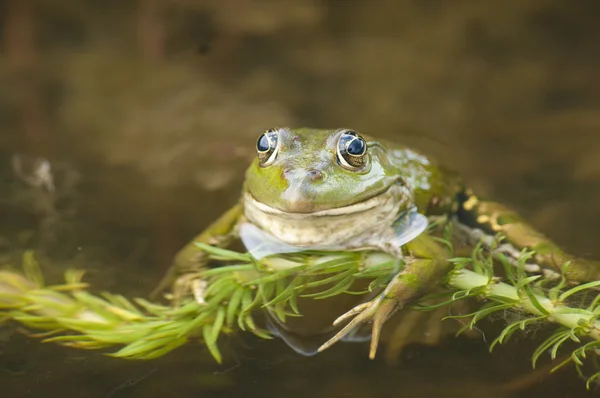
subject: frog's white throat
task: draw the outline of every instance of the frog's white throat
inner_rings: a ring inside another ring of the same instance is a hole
[[[406,208],[407,201],[412,203],[412,198],[404,187],[399,185],[394,185],[382,193],[359,203],[337,208],[308,213],[289,213],[258,202],[250,193],[245,193],[243,197],[244,213],[248,221],[284,243],[299,247],[320,247],[345,248],[349,249],[367,246],[373,246],[373,242],[389,238],[393,233],[392,226],[397,219],[400,210]]]

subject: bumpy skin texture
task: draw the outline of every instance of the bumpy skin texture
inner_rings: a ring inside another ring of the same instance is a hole
[[[557,274],[564,271],[569,280],[579,282],[600,279],[600,267],[598,263],[576,258],[565,253],[551,241],[532,228],[510,209],[498,203],[482,200],[466,189],[457,174],[443,168],[427,157],[409,148],[376,140],[360,133],[367,145],[362,167],[354,169],[343,168],[338,149],[341,135],[349,133],[346,129],[330,130],[280,128],[270,131],[277,141],[275,153],[266,165],[264,157],[255,159],[248,169],[240,203],[222,216],[179,252],[171,270],[161,285],[161,289],[176,280],[175,297],[187,293],[195,272],[206,265],[206,258],[193,243],[200,242],[218,246],[226,246],[237,237],[239,223],[251,221],[247,197],[271,210],[266,213],[267,220],[275,212],[284,218],[284,222],[313,217],[337,211],[335,217],[344,217],[344,212],[351,214],[358,205],[386,197],[396,203],[395,216],[415,206],[425,216],[448,215],[455,219],[471,236],[505,234],[507,244],[514,254],[523,248],[537,250],[532,268],[551,269]],[[378,297],[356,307],[338,319],[340,324],[350,318],[355,317],[320,349],[325,349],[364,323],[373,322],[371,356],[374,356],[381,326],[394,312],[419,297],[424,291],[442,281],[448,266],[444,252],[432,239],[423,234],[400,249],[381,246],[382,250],[404,257],[407,265]],[[381,225],[381,238],[385,237],[391,225]],[[572,264],[565,270],[560,268],[568,260]],[[348,234],[360,233],[349,228]],[[286,213],[294,216],[286,220]]]

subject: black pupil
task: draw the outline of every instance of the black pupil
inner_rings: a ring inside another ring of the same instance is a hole
[[[270,142],[266,134],[262,134],[259,138],[257,143],[257,147],[258,151],[263,152],[265,152],[269,150],[270,148]]]
[[[351,155],[361,155],[364,153],[365,149],[365,141],[360,138],[354,138],[349,144],[347,148],[347,152]]]

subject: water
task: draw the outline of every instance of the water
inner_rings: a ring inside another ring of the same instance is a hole
[[[55,282],[69,265],[90,270],[87,280],[97,289],[144,297],[154,286],[178,248],[236,201],[257,134],[272,126],[347,127],[421,148],[461,172],[478,193],[515,205],[532,223],[576,254],[600,259],[596,238],[600,216],[599,104],[598,5],[594,1],[564,2],[548,0],[508,1],[494,7],[483,2],[399,1],[328,1],[180,2],[176,5],[150,0],[128,3],[67,0],[50,4],[13,0],[5,2],[0,65],[0,173],[1,254],[3,261],[14,260],[14,247],[34,246],[44,254],[44,270]],[[224,343],[229,355],[225,365],[217,367],[201,348],[193,344],[153,363],[134,363],[41,343],[3,326],[0,332],[0,382],[7,397],[63,396],[70,397],[239,396],[290,397],[436,396],[561,397],[586,395],[583,384],[570,369],[536,382],[521,378],[531,371],[527,353],[535,349],[535,340],[520,339],[489,354],[482,340],[447,337],[440,346],[409,346],[396,361],[369,361],[365,344],[340,344],[314,358],[299,357],[280,341],[261,341],[242,335]],[[60,199],[54,202],[12,171],[11,160],[18,153],[31,171],[38,156],[50,161]]]

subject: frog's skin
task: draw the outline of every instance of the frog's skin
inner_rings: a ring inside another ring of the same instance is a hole
[[[325,349],[364,323],[372,321],[371,358],[375,353],[382,325],[395,311],[418,298],[425,290],[441,282],[449,267],[445,252],[428,234],[422,234],[399,249],[388,242],[393,236],[392,223],[405,211],[414,208],[427,217],[447,216],[456,222],[459,230],[475,241],[491,242],[491,237],[499,233],[506,237],[505,243],[496,250],[514,261],[523,247],[537,252],[525,269],[530,272],[544,273],[548,277],[557,277],[562,272],[570,282],[580,282],[600,279],[600,267],[598,263],[576,258],[565,253],[556,245],[531,227],[515,213],[501,204],[480,199],[467,189],[456,174],[437,165],[429,158],[409,148],[391,144],[345,129],[331,130],[278,128],[269,130],[260,136],[257,145],[257,157],[248,168],[240,201],[178,253],[173,266],[165,281],[170,283],[176,278],[174,292],[186,292],[194,285],[194,273],[206,265],[206,255],[195,246],[196,241],[224,247],[238,237],[240,224],[249,222],[283,242],[301,247],[310,247],[318,244],[352,250],[372,247],[405,259],[406,265],[393,279],[384,291],[372,300],[357,306],[338,319],[336,323],[355,317],[319,350]],[[571,264],[566,270],[561,268],[568,260]]]

